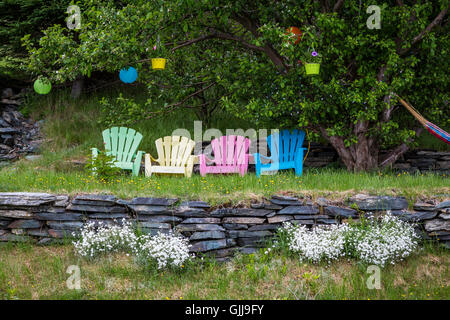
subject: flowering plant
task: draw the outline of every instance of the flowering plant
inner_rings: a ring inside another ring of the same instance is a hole
[[[313,51],[311,52],[308,51],[304,56],[303,59],[304,63],[321,63],[322,57],[322,55],[313,49]]]
[[[77,254],[87,258],[93,258],[99,255],[109,253],[122,252],[131,253],[134,249],[137,240],[132,223],[123,219],[121,225],[98,225],[98,223],[92,221],[85,224],[80,231],[80,239],[73,243]]]
[[[162,269],[168,267],[182,267],[185,262],[190,258],[188,239],[178,235],[170,234],[166,234],[159,232],[156,236],[143,235],[140,237],[134,250],[137,262],[145,267],[156,265],[157,269]]]
[[[389,263],[393,265],[396,261],[400,261],[409,256],[416,248],[418,244],[418,237],[415,232],[414,225],[401,220],[387,212],[388,213],[379,220],[374,218],[364,219],[356,223],[326,226],[316,226],[309,229],[305,226],[296,226],[289,223],[285,223],[279,232],[287,239],[286,243],[290,251],[300,255],[300,260],[305,259],[315,263],[325,260],[329,262],[345,256],[350,258],[354,258],[368,264],[374,264],[382,267]]]

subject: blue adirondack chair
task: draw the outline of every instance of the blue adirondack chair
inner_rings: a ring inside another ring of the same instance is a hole
[[[306,132],[296,129],[291,132],[288,130],[283,130],[277,133],[270,135],[267,139],[268,146],[271,154],[269,157],[264,156],[257,153],[253,154],[255,161],[255,167],[258,178],[263,171],[274,171],[294,168],[297,176],[302,175],[304,151],[307,149],[302,147]],[[270,162],[265,164],[261,162],[262,158],[270,160]]]

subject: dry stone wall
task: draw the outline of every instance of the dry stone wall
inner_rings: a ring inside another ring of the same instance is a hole
[[[389,210],[394,215],[405,221],[417,223],[419,231],[424,239],[435,239],[450,248],[450,201],[416,203],[412,210],[408,210],[408,201],[402,197],[357,195],[348,199],[345,205],[336,205],[324,198],[320,198],[315,201],[293,197],[276,195],[260,203],[253,203],[248,207],[220,207],[212,208],[208,203],[201,201],[178,201],[178,199],[140,197],[129,200],[118,199],[112,195],[78,195],[73,197],[40,193],[0,193],[0,242],[31,241],[41,245],[55,243],[74,236],[87,221],[93,221],[98,225],[120,224],[125,219],[133,222],[145,233],[153,235],[159,232],[168,233],[175,230],[188,237],[192,246],[190,251],[214,256],[218,259],[224,259],[237,250],[246,253],[253,252],[265,244],[268,239],[272,238],[277,228],[287,221],[308,226],[336,224],[350,218],[358,219],[361,214],[370,215],[381,214]]]

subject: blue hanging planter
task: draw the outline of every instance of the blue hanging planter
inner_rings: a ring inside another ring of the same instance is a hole
[[[124,68],[120,71],[119,76],[120,80],[125,83],[133,83],[137,78],[137,71],[136,69],[132,67],[127,67],[129,68]]]

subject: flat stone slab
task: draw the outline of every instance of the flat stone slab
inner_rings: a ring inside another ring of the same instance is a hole
[[[275,230],[281,227],[281,224],[262,224],[260,225],[255,225],[248,228],[249,231],[254,231],[271,230]]]
[[[206,224],[208,223],[217,224],[221,222],[221,219],[219,218],[214,218],[208,217],[210,218],[188,218],[181,222],[183,224]]]
[[[237,230],[248,229],[248,226],[245,224],[227,223],[223,223],[222,226],[228,230]]]
[[[313,225],[315,224],[314,220],[291,220],[293,221],[289,221],[294,224],[307,225]]]
[[[113,195],[109,195],[91,194],[85,194],[83,195],[77,195],[72,201],[72,203],[81,201],[92,202],[106,202],[110,204],[115,204],[118,199]]]
[[[83,214],[77,213],[57,213],[42,212],[34,214],[34,218],[38,220],[44,220],[63,221],[82,221],[84,216]]]
[[[171,212],[166,206],[150,205],[128,205],[129,208],[137,214],[144,215],[155,215],[170,214]]]
[[[81,222],[52,222],[48,221],[47,224],[49,227],[49,228],[57,230],[70,230],[75,231],[80,229],[83,225],[83,223]]]
[[[228,246],[227,241],[224,239],[221,239],[217,240],[211,240],[201,241],[193,243],[189,249],[190,252],[203,252],[220,249],[225,248]]]
[[[8,228],[13,229],[30,229],[39,228],[42,226],[42,222],[41,221],[33,220],[14,220],[10,225],[9,223]]]
[[[159,229],[171,229],[171,224],[167,223],[154,223],[146,221],[143,221],[138,223],[138,226],[142,228]]]
[[[193,208],[198,208],[209,209],[210,207],[210,206],[207,202],[201,201],[185,201],[180,204],[180,206],[181,206]]]
[[[355,204],[360,210],[369,211],[375,211],[398,210],[408,209],[408,203],[405,197],[378,196],[357,195],[357,196],[350,198],[349,201],[350,206]]]
[[[56,196],[51,194],[43,193],[38,193],[16,192],[12,192],[10,193],[0,193],[0,206],[21,207],[37,207],[43,205],[50,204],[56,201]]]
[[[49,235],[47,229],[42,228],[38,228],[36,229],[27,229],[26,234],[31,236],[40,237],[48,237]]]
[[[155,236],[161,233],[164,234],[170,234],[171,232],[171,230],[169,229],[164,229],[146,228],[141,228],[140,231],[144,234],[152,236]]]
[[[304,204],[303,201],[295,200],[284,200],[272,197],[272,199],[270,199],[270,202],[275,205],[283,206],[296,205],[302,205]],[[297,198],[292,198],[295,199]]]
[[[437,205],[436,204],[436,209],[439,209],[450,208],[450,200],[442,202]]]
[[[236,216],[253,217],[263,217],[268,215],[274,212],[273,210],[260,209],[244,208],[224,208],[222,209],[217,209],[212,212],[211,211],[211,216],[223,217],[227,217],[231,216],[232,217]]]
[[[94,213],[126,213],[127,211],[125,207],[117,206],[99,206],[81,205],[77,205],[71,204],[65,209],[72,211],[84,212],[89,213],[93,212]]]
[[[436,210],[435,207],[435,205],[427,203],[419,202],[418,202],[414,204],[413,209],[416,211],[432,211]]]
[[[177,223],[182,221],[182,218],[175,216],[162,216],[154,215],[156,216],[150,215],[138,215],[137,220],[141,221],[145,221],[155,223]]]
[[[27,218],[32,219],[34,215],[31,212],[23,210],[0,210],[0,217],[11,218],[18,219],[22,219]]]
[[[271,232],[267,230],[256,231],[252,231],[244,230],[246,231],[238,230],[232,230],[228,232],[228,233],[231,238],[249,238],[264,237],[268,237],[273,235],[272,232]]]
[[[245,224],[260,224],[264,223],[266,219],[265,218],[261,218],[243,217],[225,217],[224,219],[223,217],[222,223],[226,223]]]
[[[305,214],[318,214],[320,209],[316,206],[302,205],[300,206],[290,206],[286,207],[278,212],[278,214],[283,215],[287,215],[292,214],[296,215]]]
[[[128,201],[124,201],[125,204],[130,205],[143,205],[162,206],[170,206],[177,202],[179,200],[176,198],[160,198],[142,197],[138,197]]]
[[[24,235],[17,235],[9,233],[5,233],[5,234],[0,235],[0,241],[5,242],[24,242],[31,241],[32,239],[31,237]]]
[[[356,210],[348,208],[344,208],[335,206],[328,206],[326,207],[325,208],[325,213],[329,215],[334,217],[351,218],[357,218],[358,216],[358,214]]]
[[[212,239],[222,239],[226,237],[225,233],[221,231],[207,231],[203,232],[194,232],[189,239],[191,241],[203,240]]]
[[[179,224],[175,227],[177,231],[184,232],[205,231],[225,231],[225,229],[221,226],[217,224]]]
[[[431,220],[425,221],[425,222],[424,226],[426,231],[430,232],[433,231],[440,231],[438,230],[446,231],[450,231],[450,220],[446,220],[434,219],[435,220]]]
[[[181,207],[176,208],[173,212],[174,215],[186,218],[189,217],[207,217],[210,215],[202,208],[194,208],[183,206],[179,206]]]
[[[281,223],[295,219],[293,215],[276,215],[276,216],[268,218],[268,223],[271,224],[277,223]]]

